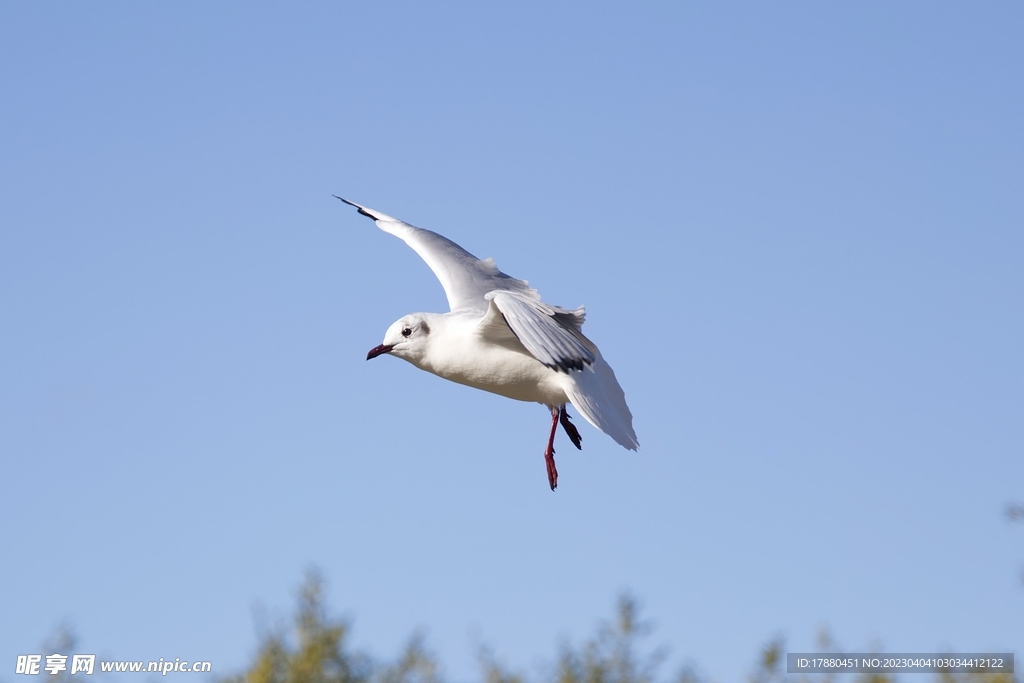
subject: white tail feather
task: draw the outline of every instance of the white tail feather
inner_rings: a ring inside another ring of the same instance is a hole
[[[570,401],[573,405],[588,422],[614,439],[617,443],[630,450],[638,450],[639,444],[632,423],[632,415],[626,403],[624,393],[616,379],[613,370],[599,354],[592,367],[570,373],[574,382],[566,391]]]

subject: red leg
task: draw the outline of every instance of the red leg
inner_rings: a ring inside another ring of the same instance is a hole
[[[546,463],[548,479],[551,490],[554,491],[557,486],[557,472],[554,460],[554,448],[553,444],[557,427],[559,423],[559,416],[560,412],[558,408],[552,409],[552,420],[550,433],[546,449],[544,455]]]

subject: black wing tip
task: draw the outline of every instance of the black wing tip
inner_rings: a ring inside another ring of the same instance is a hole
[[[356,208],[358,213],[369,218],[376,221],[377,219],[376,217],[369,213],[357,204],[339,196],[333,193],[332,196],[347,204]]]
[[[571,371],[576,371],[581,372],[586,369],[592,368],[593,363],[583,359],[560,359],[553,362],[543,362],[544,365],[557,372],[562,372],[569,375]]]

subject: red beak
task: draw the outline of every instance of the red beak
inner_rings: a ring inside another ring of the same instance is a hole
[[[368,353],[366,359],[369,360],[383,354],[391,352],[395,345],[389,345],[381,344],[371,349]]]

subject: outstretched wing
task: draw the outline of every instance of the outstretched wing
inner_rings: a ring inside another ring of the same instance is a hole
[[[533,298],[514,291],[489,291],[484,297],[490,303],[487,313],[479,325],[482,334],[498,343],[507,343],[512,334],[532,356],[548,367],[565,372],[592,367],[599,354],[594,344],[582,334],[581,330],[585,315],[582,307],[574,311],[546,304]]]
[[[374,219],[380,229],[405,241],[427,264],[441,283],[452,311],[466,309],[487,312],[488,304],[484,297],[489,291],[502,290],[514,292],[528,299],[539,300],[539,295],[524,281],[513,278],[500,271],[492,259],[478,259],[452,241],[434,232],[416,227],[382,213],[333,195],[344,202],[357,208],[360,214]]]

